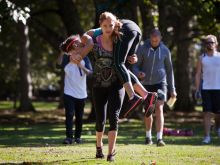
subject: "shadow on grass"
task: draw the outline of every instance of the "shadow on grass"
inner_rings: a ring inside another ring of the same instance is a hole
[[[95,158],[90,158],[86,157],[88,158],[83,158],[74,160],[74,161],[66,159],[62,160],[61,160],[46,162],[37,161],[39,162],[33,162],[27,161],[29,162],[13,163],[7,163],[7,165],[38,165],[49,164],[53,165],[54,164],[65,164],[63,163],[68,164],[79,164],[84,163],[82,164],[90,162],[91,163],[92,161],[97,162],[97,159]],[[0,165],[5,165],[5,163],[0,163]]]
[[[38,147],[57,146],[55,147],[63,146],[62,142],[65,136],[65,128],[63,124],[47,124],[25,125],[10,125],[0,125],[0,147]],[[128,122],[120,123],[117,144],[122,144],[126,145],[133,144],[144,144],[145,136],[144,124],[142,122],[135,120]],[[197,124],[189,125],[191,124],[181,124],[175,123],[177,124],[168,123],[169,128],[179,128],[177,129],[186,128],[194,130],[194,136],[189,137],[185,137],[165,136],[164,139],[167,145],[202,145],[201,141],[203,137],[203,129],[201,125]],[[82,137],[85,144],[95,144],[95,135],[94,122],[89,124],[84,124],[83,128]],[[220,146],[219,139],[216,137],[210,145]],[[105,145],[107,142],[107,138],[105,135],[104,141]],[[153,140],[156,144],[156,140],[154,137]],[[153,132],[153,136],[157,133]],[[106,131],[109,130],[107,126]]]
[[[6,124],[8,125],[1,125],[0,128],[0,147],[26,147],[35,146],[39,147],[56,146],[65,146],[61,144],[65,136],[65,129],[64,125],[60,124],[53,125],[49,124],[26,125],[10,125]],[[86,136],[87,138],[85,142],[85,143],[90,142],[95,142],[95,139],[92,139],[95,133],[94,130],[92,133],[92,131],[94,127],[92,124],[85,124],[84,126],[83,135],[81,136]]]

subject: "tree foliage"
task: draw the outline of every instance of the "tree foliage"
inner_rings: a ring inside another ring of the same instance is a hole
[[[55,69],[55,61],[59,52],[59,44],[69,35],[78,33],[81,34],[91,28],[99,26],[98,21],[100,13],[107,11],[113,12],[120,18],[127,18],[132,20],[139,24],[143,32],[143,39],[147,38],[151,29],[155,26],[159,27],[163,35],[163,40],[171,50],[174,64],[177,90],[178,94],[177,110],[189,110],[193,109],[193,90],[194,70],[195,60],[201,49],[195,49],[195,45],[203,46],[201,44],[202,36],[210,33],[218,36],[220,29],[220,2],[217,0],[201,0],[187,1],[175,0],[171,1],[167,0],[128,0],[89,0],[85,1],[77,0],[52,0],[48,1],[40,0],[0,0],[0,59],[0,85],[4,90],[0,90],[0,97],[6,97],[16,98],[19,94],[18,85],[21,81],[21,77],[18,72],[19,68],[19,51],[21,47],[19,42],[20,38],[16,27],[17,23],[14,19],[13,15],[18,10],[23,17],[28,16],[27,20],[27,24],[29,28],[30,52],[30,64],[29,68],[32,79],[32,83],[34,90],[52,85],[57,88],[59,88],[61,80],[61,72]],[[14,3],[13,7],[8,5],[9,2]]]

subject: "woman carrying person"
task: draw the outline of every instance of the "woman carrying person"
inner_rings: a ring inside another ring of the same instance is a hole
[[[157,99],[157,95],[154,91],[153,93],[147,91],[139,81],[135,75],[125,66],[125,62],[128,57],[134,55],[141,39],[141,31],[137,24],[130,20],[125,19],[121,20],[117,19],[116,16],[109,12],[105,12],[101,14],[100,18],[103,16],[107,17],[111,22],[111,28],[113,28],[113,31],[111,35],[113,43],[113,57],[114,69],[119,77],[124,87],[129,98],[129,100],[127,103],[126,110],[124,116],[125,117],[140,104],[141,104],[144,99],[145,107],[145,115],[150,116],[153,112],[155,108],[155,104]],[[89,30],[86,34],[93,36],[98,36],[104,33],[103,28],[99,28],[97,29],[93,29]],[[84,54],[80,54],[74,57],[74,60],[77,64],[83,56],[84,58]],[[108,28],[105,33],[109,33]],[[134,92],[135,90],[139,95]]]

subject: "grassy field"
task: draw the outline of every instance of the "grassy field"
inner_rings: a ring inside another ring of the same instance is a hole
[[[45,124],[33,123],[25,123],[3,124],[5,123],[0,124],[0,164],[92,164],[110,164],[104,160],[99,160],[95,159],[95,138],[94,123],[88,123],[84,124],[82,137],[84,141],[84,143],[80,145],[73,144],[68,146],[61,144],[64,137],[65,131],[64,125],[62,123],[43,123]],[[202,165],[220,165],[220,141],[215,134],[213,130],[212,135],[212,143],[209,145],[202,145],[201,142],[203,134],[201,123],[179,122],[180,121],[188,121],[176,118],[172,119],[167,119],[166,122],[165,127],[174,128],[188,128],[193,129],[194,136],[190,137],[183,137],[165,136],[164,138],[167,145],[164,147],[156,147],[156,145],[148,146],[144,145],[144,129],[142,121],[134,120],[126,121],[120,123],[118,140],[117,141],[117,149],[116,161],[112,164],[130,165],[128,164],[141,165],[148,165],[151,160],[155,160],[157,165]],[[104,143],[104,153],[107,154],[107,136],[105,136]],[[43,109],[44,105],[42,102],[38,109]],[[56,111],[49,111],[53,114]],[[154,137],[154,142],[156,141],[155,136]]]

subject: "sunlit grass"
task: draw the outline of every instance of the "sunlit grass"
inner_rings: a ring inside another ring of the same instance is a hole
[[[201,112],[202,112],[202,106],[195,106],[195,110]]]
[[[11,101],[0,101],[0,110],[11,109],[13,109],[13,102]]]
[[[40,101],[33,101],[33,105],[37,111],[48,110],[53,110],[57,109],[58,105],[58,102],[54,102]],[[13,105],[14,103],[11,101],[0,101],[0,110],[10,110],[14,108]],[[19,107],[19,103],[17,103],[16,106]]]
[[[33,106],[35,107],[37,111],[42,111],[46,110],[46,111],[50,110],[54,110],[57,109],[59,103],[57,102],[42,102],[44,101],[41,102],[37,101],[39,102],[34,101],[36,102],[33,102]]]
[[[24,125],[0,125],[0,163],[18,163],[41,164],[108,164],[105,159],[103,160],[95,160],[95,123],[91,123],[89,124],[84,124],[83,129],[82,137],[85,143],[81,145],[75,145],[66,146],[61,144],[63,139],[65,136],[65,131],[64,124],[50,124]],[[148,165],[151,160],[155,160],[158,165],[165,164],[179,165],[192,164],[198,165],[215,164],[220,164],[220,159],[219,155],[220,151],[220,143],[214,132],[212,132],[212,143],[209,145],[202,145],[201,142],[203,134],[202,125],[198,124],[175,124],[169,123],[169,127],[174,128],[192,128],[194,132],[194,137],[181,137],[167,136],[164,138],[167,144],[165,147],[160,148],[155,145],[149,146],[144,146],[144,126],[142,122],[137,120],[132,120],[129,122],[120,123],[119,132],[117,142],[117,147],[116,164],[124,165],[125,164],[144,164]],[[107,136],[105,133],[104,140],[104,153],[107,154]],[[153,140],[156,141],[155,133],[153,130]],[[107,126],[105,130],[109,130]]]
[[[32,102],[34,107],[35,107],[36,111],[45,111],[56,110],[58,106],[59,102],[55,101],[34,101]],[[0,110],[12,110],[14,108],[13,105],[14,103],[11,101],[0,101]],[[88,101],[87,100],[85,107],[85,108],[90,109],[91,105],[92,104]],[[19,106],[18,102],[16,106],[18,107]]]

